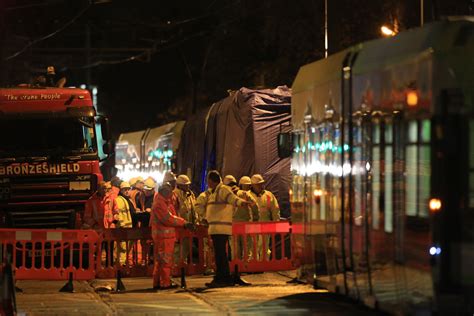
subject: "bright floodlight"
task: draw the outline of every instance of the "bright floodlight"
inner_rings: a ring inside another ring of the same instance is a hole
[[[381,31],[383,35],[388,36],[394,36],[396,34],[393,30],[388,27],[384,25],[384,26],[381,27]]]

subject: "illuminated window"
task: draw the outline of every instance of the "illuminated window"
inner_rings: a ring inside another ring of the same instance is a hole
[[[428,217],[428,202],[430,195],[431,159],[431,151],[430,147],[431,135],[431,123],[428,119],[420,122],[412,121],[408,122],[408,133],[406,149],[406,158],[405,162],[406,166],[406,194],[405,207],[407,215],[412,216]]]
[[[384,177],[384,225],[386,232],[393,232],[393,126],[390,124],[385,124],[385,131],[384,135],[385,137],[384,160],[385,164],[384,166],[385,170]]]

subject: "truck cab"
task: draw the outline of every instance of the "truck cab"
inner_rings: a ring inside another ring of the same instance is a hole
[[[99,168],[100,154],[109,152],[107,121],[104,117],[97,117],[90,94],[87,90],[74,88],[38,88],[0,88],[0,225],[4,227],[29,228],[75,228],[77,216],[83,212],[85,203],[97,189],[97,184],[103,179]]]

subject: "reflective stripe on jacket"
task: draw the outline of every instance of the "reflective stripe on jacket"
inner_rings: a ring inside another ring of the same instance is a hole
[[[150,222],[152,229],[152,238],[176,238],[175,227],[182,227],[186,222],[183,218],[176,216],[176,212],[173,205],[172,199],[165,199],[161,194],[157,193],[155,196],[153,203]]]
[[[250,202],[256,203],[250,208],[246,206],[239,206],[234,209],[233,218],[233,222],[245,222],[258,221],[259,215],[259,210],[258,205],[256,201],[252,195],[248,191],[242,190],[233,190],[234,193],[240,198]]]
[[[83,223],[88,225],[91,229],[100,229],[104,228],[104,207],[103,200],[96,192],[88,199],[85,205],[84,215],[83,219]]]
[[[219,183],[209,196],[206,208],[206,219],[209,225],[208,232],[210,235],[217,234],[232,235],[232,220],[234,208],[243,204],[244,200],[240,199],[232,192],[231,188],[221,183]]]
[[[104,227],[107,228],[115,228],[115,224],[112,222],[117,219],[117,208],[116,203],[115,201],[118,195],[119,191],[120,190],[116,187],[112,187],[111,191],[105,196],[104,201]]]
[[[254,192],[250,191],[251,195],[255,198],[259,207],[259,221],[280,221],[280,211],[277,199],[271,191],[264,190],[258,195]]]
[[[187,192],[178,188],[175,191],[177,197],[178,207],[177,211],[177,215],[183,218],[187,221],[195,223],[196,221],[196,216],[194,208],[196,201],[196,197],[192,191]]]
[[[116,199],[118,222],[117,227],[122,228],[131,228],[132,226],[132,221],[130,212],[130,208],[128,202],[126,198],[120,195],[116,198]]]

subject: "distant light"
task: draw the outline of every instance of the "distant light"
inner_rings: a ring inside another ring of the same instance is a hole
[[[441,249],[442,248],[438,247],[436,249],[436,255],[442,254],[441,253]]]
[[[171,21],[167,21],[168,26],[170,23],[171,25]]]
[[[418,96],[416,91],[411,91],[407,93],[406,101],[409,106],[416,106],[418,103]]]
[[[95,86],[92,91],[93,95],[96,96],[98,92],[98,90]]]
[[[433,246],[431,248],[430,246],[429,253],[430,255],[434,256],[436,254],[437,248]]]
[[[316,189],[313,191],[313,195],[316,197],[321,197],[323,195],[323,191],[319,189]]]
[[[371,166],[369,162],[367,162],[365,168],[366,166],[366,170],[369,171],[370,171]]]
[[[431,198],[429,202],[429,207],[430,211],[435,213],[436,212],[440,211],[440,210],[442,206],[441,200],[437,198]]]
[[[391,29],[385,25],[381,27],[381,31],[384,36],[392,36],[396,35],[396,32],[395,32]]]
[[[86,85],[85,84],[81,84],[80,87],[82,89],[86,89]]]

